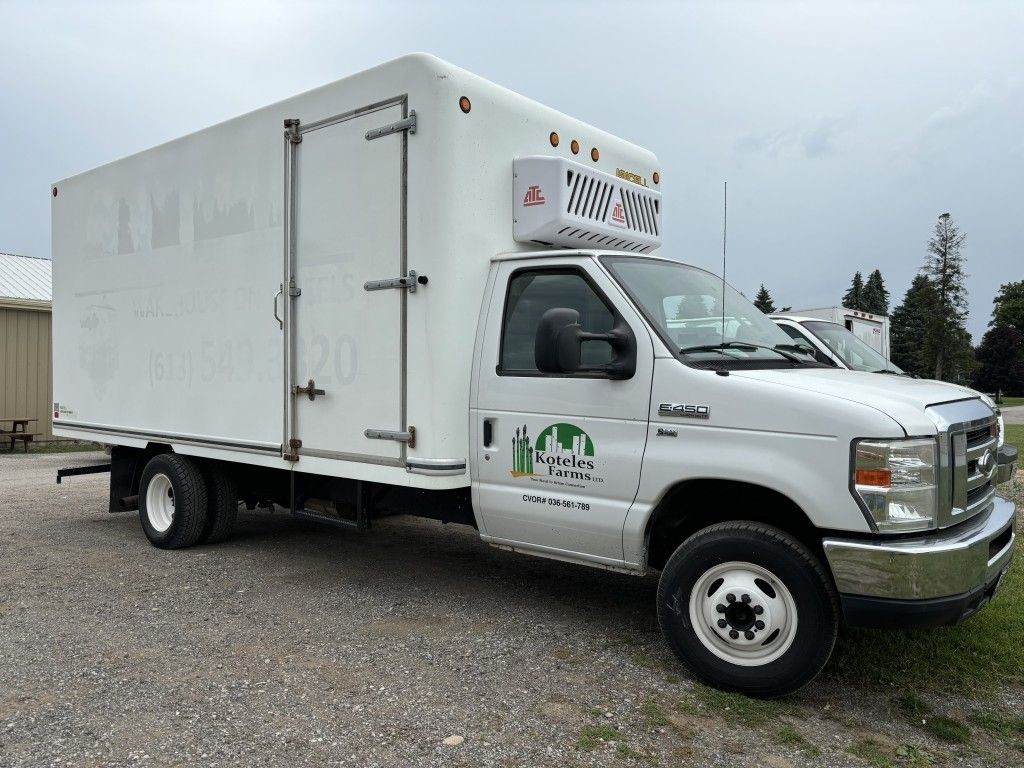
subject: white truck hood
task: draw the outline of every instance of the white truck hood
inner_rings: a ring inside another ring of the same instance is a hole
[[[964,387],[938,381],[900,376],[832,369],[773,369],[769,370],[733,371],[731,375],[832,396],[865,405],[887,414],[911,436],[934,435],[937,429],[925,412],[926,407],[940,403],[977,398],[979,394]]]

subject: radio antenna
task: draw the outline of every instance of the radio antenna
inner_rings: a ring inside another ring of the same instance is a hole
[[[726,282],[726,255],[727,233],[727,180],[723,184],[723,234],[722,257],[722,296],[721,300],[722,308],[721,335],[721,344],[724,348],[725,340],[725,326],[726,312],[725,308]]]

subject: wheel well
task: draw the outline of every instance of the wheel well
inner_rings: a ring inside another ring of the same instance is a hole
[[[763,486],[737,481],[714,479],[701,479],[681,482],[669,490],[657,505],[648,522],[645,537],[647,548],[647,563],[650,567],[660,570],[679,545],[692,534],[709,525],[730,520],[747,520],[769,524],[790,533],[820,556],[822,552],[820,536],[802,509],[788,497],[777,491]]]

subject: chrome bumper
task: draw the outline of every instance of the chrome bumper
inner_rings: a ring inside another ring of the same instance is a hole
[[[855,595],[896,600],[924,600],[960,595],[976,590],[996,580],[1011,561],[1015,540],[1015,505],[996,496],[990,510],[976,519],[950,530],[908,539],[889,541],[884,539],[862,540],[824,539],[823,547],[838,590],[843,595]]]

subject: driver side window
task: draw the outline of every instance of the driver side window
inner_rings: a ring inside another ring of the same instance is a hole
[[[614,313],[607,303],[580,271],[572,269],[548,269],[544,270],[521,270],[512,276],[509,282],[504,313],[498,372],[507,375],[542,375],[537,368],[534,355],[536,334],[541,318],[546,311],[553,308],[570,308],[579,312],[582,329],[587,332],[605,333],[611,330],[615,321]],[[609,364],[613,357],[612,347],[607,342],[597,341],[583,344],[581,362],[587,365]]]

